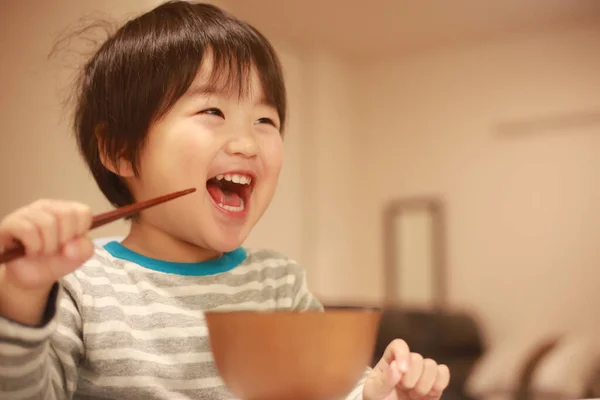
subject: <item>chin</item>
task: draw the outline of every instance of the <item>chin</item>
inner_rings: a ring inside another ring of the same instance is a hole
[[[243,243],[238,243],[232,244],[231,243],[227,244],[219,245],[219,246],[215,248],[215,250],[221,253],[228,253],[233,251],[239,248],[242,244]]]
[[[233,237],[233,235],[228,237],[211,238],[211,240],[207,240],[207,245],[212,249],[218,252],[227,253],[235,250],[241,246],[244,242],[247,235],[240,235],[237,237]]]

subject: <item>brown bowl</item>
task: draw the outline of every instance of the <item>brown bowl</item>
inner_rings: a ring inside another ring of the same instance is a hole
[[[358,382],[370,363],[374,348],[380,317],[380,310],[374,308],[354,307],[328,307],[324,312],[256,311],[206,312],[206,318],[211,346],[217,369],[231,393],[244,400],[284,400],[338,399],[349,393]]]

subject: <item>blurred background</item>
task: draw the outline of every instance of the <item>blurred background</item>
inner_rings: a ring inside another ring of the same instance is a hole
[[[276,199],[246,244],[273,248],[296,259],[307,268],[310,287],[320,297],[334,301],[378,301],[388,298],[389,273],[384,250],[394,245],[384,230],[387,203],[422,197],[443,205],[442,253],[435,256],[444,272],[436,287],[443,291],[444,323],[437,311],[418,306],[407,315],[391,317],[387,335],[415,335],[415,343],[422,339],[424,331],[400,330],[421,323],[427,332],[438,332],[423,349],[441,343],[452,328],[466,347],[450,344],[441,357],[455,357],[464,370],[456,390],[484,397],[537,384],[538,392],[585,397],[600,384],[591,378],[598,365],[600,254],[600,212],[600,0],[453,0],[373,0],[366,2],[343,0],[223,0],[214,2],[256,26],[275,44],[284,65],[290,105],[284,169]],[[59,34],[85,16],[120,22],[162,2],[154,0],[103,1],[79,0],[1,0],[0,5],[0,182],[5,186],[0,201],[0,216],[39,197],[57,197],[86,202],[99,212],[109,207],[79,158],[70,129],[69,110],[63,106],[80,59],[47,57]],[[126,225],[117,223],[93,233],[97,236],[123,235]]]

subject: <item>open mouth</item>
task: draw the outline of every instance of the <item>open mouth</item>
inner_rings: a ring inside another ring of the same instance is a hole
[[[251,175],[240,173],[229,173],[218,175],[208,180],[206,185],[207,190],[216,206],[221,209],[233,213],[242,213],[247,209],[249,201],[254,185],[254,180]]]

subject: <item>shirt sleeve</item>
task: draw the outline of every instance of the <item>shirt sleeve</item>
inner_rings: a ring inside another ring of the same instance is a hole
[[[5,318],[0,318],[0,399],[36,399],[59,400],[71,399],[76,389],[77,377],[77,367],[84,355],[81,324],[81,318],[74,295],[76,280],[72,278],[54,286],[50,294],[43,324],[38,327],[26,326]]]
[[[323,311],[324,308],[320,301],[309,291],[306,279],[306,271],[301,267],[296,264],[291,265],[292,273],[291,275],[294,279],[292,290],[292,310],[297,311],[307,311],[312,310]]]

